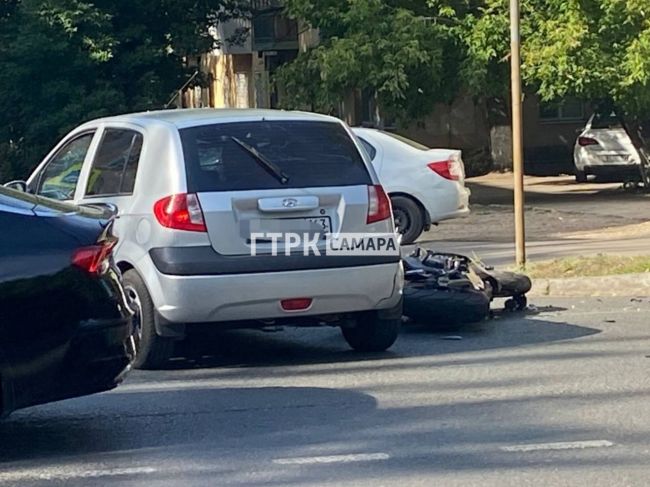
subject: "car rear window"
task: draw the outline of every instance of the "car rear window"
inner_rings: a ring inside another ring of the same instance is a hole
[[[348,133],[340,124],[331,122],[283,121],[256,121],[207,125],[180,130],[186,166],[188,192],[199,192],[337,186],[364,185],[373,184],[360,154]],[[264,159],[287,176],[289,180],[285,185],[276,177],[245,147],[252,148]]]
[[[594,129],[615,129],[622,128],[621,122],[617,115],[613,112],[606,113],[595,113],[592,121],[591,128]]]

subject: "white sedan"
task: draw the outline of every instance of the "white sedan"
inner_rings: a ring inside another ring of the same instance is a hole
[[[446,220],[465,216],[469,214],[469,191],[464,185],[465,174],[461,151],[446,149],[433,149],[395,134],[374,129],[360,128],[352,128],[353,131],[367,152],[384,187],[391,199],[396,227],[402,235],[402,243],[407,244],[413,243],[419,236],[433,224]]]
[[[574,150],[575,175],[577,182],[586,182],[588,174],[620,182],[631,180],[637,180],[640,176],[640,159],[629,137],[619,121],[614,114],[601,114],[597,113],[589,119],[585,128],[577,139]]]

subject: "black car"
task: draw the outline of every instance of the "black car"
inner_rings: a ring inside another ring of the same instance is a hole
[[[111,224],[99,209],[81,208],[0,187],[0,415],[5,415],[16,409],[112,389],[121,381],[133,358],[132,313],[126,302],[118,271],[113,262],[112,251],[116,241],[111,232]]]

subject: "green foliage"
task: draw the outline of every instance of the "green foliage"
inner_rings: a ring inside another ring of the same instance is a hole
[[[247,14],[243,0],[0,0],[0,181],[15,177],[24,177],[60,135],[84,120],[119,112],[160,108],[187,77],[183,57],[204,52],[213,42],[207,29],[221,20]],[[462,88],[478,96],[504,97],[508,94],[509,48],[508,0],[285,0],[287,13],[320,30],[322,42],[280,70],[277,76],[287,95],[286,106],[333,112],[352,90],[374,93],[385,114],[406,122],[428,115],[436,102],[449,102]],[[522,71],[527,91],[537,93],[546,101],[573,95],[587,100],[609,100],[632,115],[646,118],[650,110],[650,8],[647,0],[522,0]]]
[[[232,16],[246,15],[240,0],[1,0],[0,7],[0,181],[25,176],[62,134],[85,120],[126,111],[161,108],[175,89],[182,85],[187,75],[183,61],[184,56],[203,52],[214,43],[208,32],[209,27]]]
[[[320,46],[301,55],[296,62],[282,71],[279,77],[294,96],[288,103],[329,111],[352,89],[369,89],[378,91],[381,105],[407,120],[425,114],[435,102],[447,100],[459,89],[466,89],[478,96],[505,97],[509,91],[509,62],[510,44],[508,0],[286,0],[288,12],[320,30],[323,40]],[[650,7],[647,0],[522,0],[522,73],[527,90],[538,93],[546,101],[575,96],[589,100],[610,100],[633,116],[647,116],[650,111]]]
[[[290,15],[304,20],[320,30],[322,40],[319,46],[299,55],[297,60],[279,71],[278,80],[291,95],[287,101],[287,107],[309,107],[320,111],[331,112],[352,89],[376,92],[379,104],[387,115],[402,118],[423,116],[429,112],[435,102],[450,99],[455,92],[454,81],[448,77],[449,69],[456,61],[460,50],[453,32],[453,27],[430,18],[438,10],[415,1],[358,0],[342,2],[338,0],[287,0],[286,5]]]
[[[522,75],[528,90],[537,93],[545,100],[550,101],[572,96],[594,101],[609,100],[633,116],[647,116],[650,111],[650,8],[645,0],[522,0],[521,38],[522,42]],[[507,0],[486,0],[479,15],[467,22],[468,27],[467,36],[468,55],[464,64],[464,77],[475,90],[480,86],[502,87],[503,91],[507,90],[509,53],[509,13]],[[476,80],[471,82],[471,72]]]

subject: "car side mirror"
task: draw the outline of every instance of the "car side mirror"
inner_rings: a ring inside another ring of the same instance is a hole
[[[8,188],[11,189],[27,193],[28,191],[28,187],[26,182],[22,180],[15,180],[5,183],[3,186]]]

